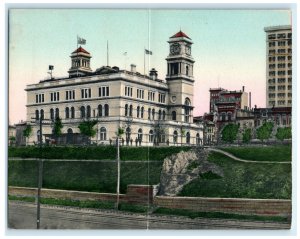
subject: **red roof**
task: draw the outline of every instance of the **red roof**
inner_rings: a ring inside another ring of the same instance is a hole
[[[78,49],[71,53],[75,53],[84,52],[82,53],[90,54],[90,53],[80,46]]]
[[[185,33],[180,30],[180,31],[171,37],[172,38],[186,37],[186,38],[190,39]]]

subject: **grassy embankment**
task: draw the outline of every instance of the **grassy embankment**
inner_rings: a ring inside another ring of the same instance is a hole
[[[218,165],[223,169],[224,177],[220,178],[210,173],[199,175],[199,178],[185,186],[180,194],[182,196],[188,196],[251,198],[270,198],[287,199],[291,198],[291,164],[263,164],[247,163],[235,161],[219,153],[211,153],[208,160]],[[84,191],[112,193],[116,192],[117,169],[115,161],[107,162],[98,161],[94,162],[54,161],[44,161],[43,187],[47,188]],[[122,161],[121,166],[121,193],[126,193],[127,184],[158,184],[162,167],[164,156],[180,151],[180,148],[171,148],[150,148],[154,159],[150,155],[150,160],[156,159],[156,162],[130,162]],[[38,165],[36,160],[27,160],[25,161],[9,161],[8,184],[11,186],[37,187]],[[148,148],[127,148],[123,147],[123,158],[128,159],[143,160],[146,156],[141,152],[148,152]],[[265,149],[268,160],[276,157],[276,155],[281,154],[286,158],[290,157],[290,149],[287,147],[279,148],[275,147],[270,150],[268,146],[261,149],[260,156]],[[86,152],[85,158],[96,157],[95,151],[102,147],[91,147],[92,150],[80,149]],[[107,159],[107,155],[104,153],[99,155],[98,159]],[[55,150],[51,150],[55,153],[55,159],[57,156]],[[150,181],[148,183],[148,173]],[[12,150],[10,156],[12,156]]]
[[[247,160],[258,161],[269,161],[276,162],[283,161],[291,161],[292,146],[290,145],[277,145],[279,146],[258,147],[228,147],[220,148],[223,150],[232,154],[237,157]]]

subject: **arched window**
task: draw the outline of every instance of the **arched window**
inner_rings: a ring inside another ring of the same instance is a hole
[[[42,108],[40,111],[40,117],[43,121],[44,117],[44,110]]]
[[[129,111],[129,116],[133,117],[132,116],[133,114],[132,115],[133,110],[133,106],[131,105],[130,104]]]
[[[131,135],[131,131],[130,127],[127,127],[126,130],[126,139],[127,141],[130,140]]]
[[[200,145],[200,136],[198,132],[196,135],[196,144],[199,145]]]
[[[59,109],[57,107],[55,110],[55,117],[56,119],[59,118]]]
[[[156,119],[155,118],[155,109],[152,109],[152,120]]]
[[[188,77],[189,73],[189,66],[186,66],[186,74]]]
[[[175,121],[176,121],[176,111],[172,111],[172,120]]]
[[[54,120],[54,111],[51,107],[50,112],[50,119],[53,120]]]
[[[228,121],[231,121],[232,117],[232,113],[230,112],[228,112],[227,115]]]
[[[163,109],[163,120],[166,120],[166,113]]]
[[[141,143],[143,135],[141,127],[138,131],[138,139]]]
[[[189,144],[190,144],[190,134],[191,133],[187,132],[186,137],[186,143]]]
[[[75,118],[75,111],[74,107],[71,107],[71,118]]]
[[[149,133],[149,142],[151,142],[152,143],[154,138],[153,131],[154,130],[150,130]]]
[[[128,104],[126,104],[125,107],[125,116],[128,116]]]
[[[98,116],[100,117],[104,116],[103,115],[102,105],[98,105]]]
[[[161,120],[162,118],[162,112],[163,111],[159,110],[158,115],[158,119]]]
[[[105,104],[104,109],[105,113],[104,111],[105,115],[105,116],[109,116],[109,105],[107,104]]]
[[[100,139],[101,141],[106,140],[106,128],[105,127],[101,127],[100,130]]]
[[[174,131],[173,136],[173,140],[174,144],[176,144],[178,139],[178,132],[176,131]]]
[[[88,105],[86,109],[87,113],[87,118],[90,118],[91,116],[91,107]]]
[[[144,118],[144,107],[141,107],[141,118]]]
[[[36,110],[35,113],[35,119],[38,120],[39,120],[39,110]]]
[[[184,113],[185,117],[185,122],[189,123],[190,119],[190,112],[191,102],[189,98],[186,98],[185,101],[185,115]]]
[[[226,114],[227,113],[223,112],[221,114],[221,121],[226,121]]]
[[[140,106],[138,106],[137,109],[137,118],[139,118],[140,112]]]
[[[80,114],[81,112],[80,116],[81,118],[85,118],[85,108],[86,107],[82,106],[80,108]]]
[[[70,116],[69,113],[70,115],[69,108],[70,107],[66,107],[65,110],[65,117],[67,120]]]
[[[148,120],[152,119],[151,118],[151,108],[149,108],[148,111]]]

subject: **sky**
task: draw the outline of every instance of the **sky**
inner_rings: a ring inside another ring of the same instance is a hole
[[[153,53],[146,61],[146,73],[151,68],[155,68],[158,72],[158,78],[165,79],[167,67],[165,59],[168,55],[169,49],[168,39],[181,29],[185,33],[193,40],[192,55],[195,61],[194,66],[194,77],[195,81],[194,90],[194,116],[202,115],[209,110],[209,89],[219,87],[225,88],[229,90],[241,90],[244,85],[245,90],[252,93],[252,106],[265,107],[265,95],[266,47],[264,27],[291,24],[291,13],[287,10],[197,10],[119,9],[10,9],[9,14],[9,123],[14,124],[26,119],[26,85],[36,83],[49,77],[48,73],[48,65],[54,65],[53,76],[57,78],[67,76],[71,61],[69,56],[77,47],[77,35],[85,39],[87,43],[84,48],[92,54],[91,65],[93,71],[107,63],[107,41],[109,46],[109,65],[129,69],[130,63],[137,64],[137,71],[144,73],[144,48],[150,49]],[[122,55],[127,51],[127,56]]]

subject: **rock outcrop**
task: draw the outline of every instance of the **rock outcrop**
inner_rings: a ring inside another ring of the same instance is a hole
[[[174,196],[178,194],[182,190],[183,186],[187,184],[193,180],[199,177],[199,174],[205,173],[210,171],[221,176],[223,176],[222,170],[217,166],[211,162],[207,161],[208,151],[202,148],[196,148],[198,149],[191,150],[187,152],[181,152],[170,156],[164,159],[164,162],[161,174],[160,183],[159,188],[158,195],[165,196]]]

